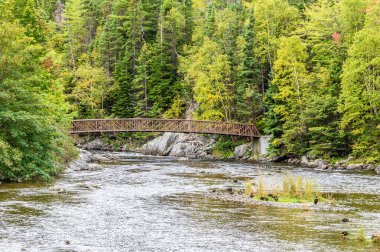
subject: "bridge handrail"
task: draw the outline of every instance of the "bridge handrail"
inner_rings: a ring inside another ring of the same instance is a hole
[[[181,121],[200,122],[218,123],[229,124],[244,125],[251,126],[253,125],[254,127],[254,124],[246,123],[232,122],[218,121],[204,120],[200,120],[182,119],[172,119],[154,118],[103,118],[99,119],[76,119],[72,120],[75,122],[84,121],[104,121],[113,120],[117,121],[124,120],[141,120],[160,121]]]
[[[195,133],[215,134],[234,135],[256,137],[261,135],[254,124],[231,122],[210,121],[204,120],[174,119],[146,118],[111,118],[109,119],[79,119],[73,121],[73,127],[71,131],[72,134],[79,133],[104,132],[136,132],[140,131],[145,132],[172,132]],[[133,122],[132,124],[126,122]]]

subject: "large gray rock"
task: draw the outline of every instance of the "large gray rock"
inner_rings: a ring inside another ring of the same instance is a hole
[[[82,148],[86,150],[102,150],[107,149],[107,146],[102,139],[98,138],[97,138],[92,141],[83,145]]]
[[[169,156],[182,157],[190,156],[194,156],[195,152],[195,146],[190,143],[177,143],[175,144],[174,144],[170,153],[169,152]]]
[[[329,164],[328,161],[321,159],[317,159],[315,160],[310,164],[313,166],[320,167],[318,168],[323,168]]]
[[[363,164],[351,164],[347,166],[346,169],[349,170],[359,170],[363,169],[365,165]]]
[[[235,158],[241,158],[245,157],[246,153],[249,151],[250,147],[250,145],[248,144],[245,144],[235,147],[234,154]]]
[[[80,152],[79,157],[77,160],[73,161],[69,164],[69,169],[74,170],[72,171],[91,170],[95,170],[101,167],[95,164],[88,163],[92,161],[92,153],[89,152],[81,149]]]
[[[375,170],[377,174],[380,174],[380,165],[376,167]]]
[[[200,158],[206,157],[208,153],[211,152],[212,148],[215,143],[214,139],[203,136],[192,134],[181,134],[177,139],[173,145],[169,156],[181,157]]]
[[[99,163],[106,162],[111,160],[111,157],[110,157],[106,155],[94,154],[90,156],[90,160],[87,162],[92,162]]]
[[[302,156],[301,159],[301,164],[304,165],[309,165],[309,161],[307,157],[308,156]]]
[[[154,139],[143,146],[141,150],[144,154],[157,155],[167,155],[177,157],[182,157],[201,158],[205,157],[210,154],[212,149],[215,144],[215,139],[207,137],[194,134],[172,133],[166,133],[159,137]]]
[[[179,136],[184,135],[181,133],[164,133],[163,135],[157,138],[156,138],[142,146],[141,150],[144,154],[153,155],[168,155],[172,149],[173,145]]]
[[[350,156],[346,159],[340,160],[336,162],[337,167],[338,166],[342,166],[346,164],[354,158],[351,156]]]

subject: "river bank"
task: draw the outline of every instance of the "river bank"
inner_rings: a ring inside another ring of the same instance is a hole
[[[144,141],[136,141],[130,140],[114,145],[110,139],[105,140],[99,137],[82,139],[78,142],[78,147],[82,149],[89,150],[116,151],[130,151],[140,153],[147,155],[161,156],[180,157],[191,159],[197,159],[210,160],[221,159],[236,160],[258,162],[264,162],[286,163],[308,167],[320,170],[333,170],[337,169],[342,170],[373,171],[380,175],[380,164],[374,164],[357,163],[350,157],[337,161],[333,163],[319,158],[314,159],[310,157],[304,156],[300,158],[289,156],[269,156],[265,155],[259,156],[253,154],[252,144],[248,142],[243,142],[232,149],[228,155],[222,156],[215,150],[218,140],[217,136],[207,136],[195,134],[173,133],[163,133],[165,134],[151,136]]]

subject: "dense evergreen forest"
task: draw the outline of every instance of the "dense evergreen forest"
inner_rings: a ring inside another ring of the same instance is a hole
[[[334,160],[351,155],[362,162],[380,163],[380,0],[374,0],[0,0],[0,178],[15,179],[21,177],[47,176],[57,172],[73,151],[67,133],[71,118],[138,117],[188,118],[198,119],[247,122],[255,123],[263,134],[272,135],[271,154],[318,157]]]

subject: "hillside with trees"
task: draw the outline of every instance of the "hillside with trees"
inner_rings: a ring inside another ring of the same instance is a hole
[[[380,1],[374,0],[95,0],[0,0],[0,35],[0,177],[11,178],[24,174],[39,175],[55,173],[51,169],[61,163],[69,151],[66,133],[71,118],[154,117],[247,122],[255,123],[263,134],[272,135],[270,150],[272,155],[307,156],[335,160],[351,156],[363,162],[380,163]]]

